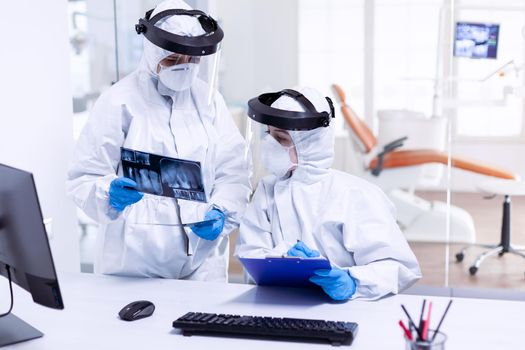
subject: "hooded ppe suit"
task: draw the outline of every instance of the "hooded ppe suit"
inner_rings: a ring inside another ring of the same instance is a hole
[[[295,170],[289,175],[279,178],[274,175],[265,176],[259,183],[252,200],[241,223],[236,255],[241,257],[262,258],[268,255],[284,255],[300,240],[308,247],[317,251],[334,265],[349,272],[358,287],[351,298],[376,299],[391,293],[398,293],[416,282],[421,276],[418,263],[406,240],[396,223],[394,207],[378,187],[360,178],[330,168],[334,158],[334,138],[332,126],[303,131],[288,131],[294,143],[298,160]],[[270,106],[282,110],[305,112],[304,108],[290,96],[281,96]],[[315,107],[317,111],[328,111],[328,104],[314,89],[298,89]]]
[[[78,206],[90,217],[99,223],[95,271],[100,273],[147,277],[155,277],[218,281],[226,281],[228,262],[228,234],[237,226],[246,206],[250,192],[249,176],[250,166],[240,154],[245,153],[245,143],[232,120],[222,96],[216,92],[210,105],[207,100],[208,85],[197,77],[188,89],[176,92],[163,85],[158,79],[157,64],[170,53],[144,39],[144,53],[138,69],[118,82],[100,96],[78,141],[74,159],[68,175],[67,190]],[[121,147],[201,162],[208,204],[145,194],[141,200],[119,212],[109,206],[108,193],[111,181],[123,174],[120,165]],[[217,208],[225,214],[224,228],[219,237],[213,240],[201,239],[187,227],[161,225],[201,221],[212,208]],[[176,35],[195,36],[205,33],[197,19],[190,16],[172,16],[163,20],[159,27]],[[159,4],[151,16],[163,10],[177,8],[190,9],[184,2],[171,0]]]

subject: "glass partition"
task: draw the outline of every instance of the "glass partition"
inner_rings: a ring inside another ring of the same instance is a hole
[[[389,197],[396,209],[398,223],[420,263],[424,278],[415,287],[427,292],[426,287],[486,290],[490,288],[524,290],[525,260],[518,254],[490,255],[473,273],[471,267],[485,248],[473,244],[500,244],[502,227],[510,227],[511,244],[525,244],[524,222],[519,214],[525,207],[525,190],[519,183],[496,180],[525,174],[525,80],[525,6],[518,0],[491,1],[475,0],[327,0],[322,2],[309,0],[283,2],[255,0],[241,3],[235,0],[196,1],[189,4],[212,13],[226,32],[219,72],[219,87],[241,132],[244,128],[246,101],[259,93],[299,85],[311,86],[334,98],[337,113],[335,168],[364,178],[380,187]],[[76,137],[80,131],[96,98],[113,83],[135,69],[142,55],[142,38],[133,31],[137,19],[156,4],[156,0],[78,0],[69,2],[72,85]],[[83,271],[89,271],[93,258],[96,224],[79,212]],[[402,139],[401,144],[380,168],[373,160],[387,145]],[[232,255],[229,280],[241,281],[242,268]],[[352,120],[373,135],[373,142],[364,142],[358,130],[350,126]],[[282,4],[278,14],[267,1]],[[264,170],[258,169],[253,182],[257,182]],[[234,233],[230,245],[232,254],[236,237]]]
[[[388,168],[378,177],[381,185],[396,207],[399,224],[419,262],[423,276],[417,285],[439,287],[447,285],[447,229],[449,209],[447,202],[446,172],[448,161],[447,127],[449,122],[448,115],[436,106],[438,102],[444,62],[440,57],[447,44],[447,24],[451,12],[443,10],[443,0],[408,1],[376,0],[368,15],[374,24],[374,49],[371,53],[373,62],[373,107],[374,115],[370,120],[377,132],[380,147],[406,136],[402,147],[396,149],[392,155],[400,166]]]
[[[117,55],[115,40],[115,31],[114,2],[101,0],[68,1],[70,49],[70,57],[71,81],[73,92],[73,129],[75,141],[77,139],[89,116],[90,111],[96,100],[104,90],[111,86],[118,79],[116,59]],[[98,225],[81,211],[77,209],[80,231],[80,254],[81,272],[93,272],[94,249]]]
[[[510,292],[524,291],[525,254],[521,251],[512,251],[520,244],[525,243],[525,224],[519,212],[525,204],[523,185],[511,178],[525,174],[525,135],[524,128],[525,96],[522,92],[525,86],[525,75],[523,71],[525,58],[525,4],[521,1],[505,0],[496,2],[465,0],[456,3],[454,14],[455,44],[451,53],[453,62],[449,79],[453,81],[453,93],[449,102],[453,124],[452,133],[453,157],[466,161],[464,169],[453,168],[451,176],[452,207],[462,208],[474,227],[474,234],[467,244],[451,245],[451,255],[449,285],[454,288],[478,288],[479,294],[491,289],[505,289]],[[451,227],[451,237],[457,236],[457,228]]]

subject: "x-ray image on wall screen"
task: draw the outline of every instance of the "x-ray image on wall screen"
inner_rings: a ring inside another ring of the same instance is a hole
[[[454,56],[459,57],[465,57],[483,59],[483,58],[496,59],[497,55],[499,31],[499,24],[484,24],[480,23],[458,22],[456,25],[456,31],[454,49]]]

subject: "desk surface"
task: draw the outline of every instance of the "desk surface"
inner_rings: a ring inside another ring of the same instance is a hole
[[[185,338],[170,326],[173,320],[189,311],[352,321],[359,323],[359,332],[352,346],[346,349],[404,349],[402,333],[397,323],[403,316],[400,304],[404,303],[412,314],[416,316],[422,300],[421,296],[405,295],[393,296],[376,302],[354,301],[343,303],[330,302],[324,295],[313,290],[259,287],[249,285],[209,283],[173,280],[124,278],[79,273],[62,275],[60,281],[66,309],[61,311],[49,309],[32,303],[29,294],[19,288],[15,289],[15,305],[13,313],[45,333],[45,337],[8,347],[10,349],[157,349],[245,349],[248,345],[250,350],[263,349],[331,349],[331,345],[194,336]],[[448,336],[446,350],[485,349],[525,349],[525,302],[456,298],[442,329]],[[151,317],[132,322],[125,322],[118,319],[117,313],[128,302],[141,299],[151,300],[156,306],[156,311]],[[432,297],[434,315],[439,315],[445,308],[448,298]],[[6,290],[7,284],[4,278],[0,286]]]

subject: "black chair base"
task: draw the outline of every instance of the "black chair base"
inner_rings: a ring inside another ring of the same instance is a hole
[[[514,246],[510,242],[510,224],[511,202],[509,195],[506,195],[503,203],[503,211],[501,235],[501,239],[500,243],[496,245],[480,244],[474,244],[464,247],[461,251],[456,254],[456,259],[458,263],[463,261],[466,250],[472,247],[480,247],[490,249],[478,255],[473,265],[469,267],[469,272],[471,275],[475,275],[483,261],[488,257],[497,254],[501,257],[505,254],[508,253],[520,256],[525,258],[525,247]]]

